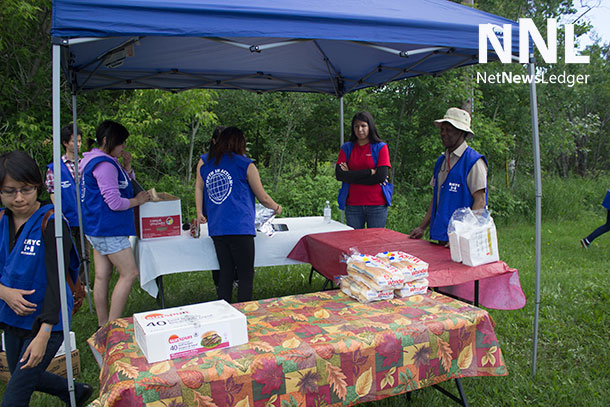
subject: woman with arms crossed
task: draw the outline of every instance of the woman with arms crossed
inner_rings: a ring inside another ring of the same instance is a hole
[[[381,141],[374,123],[373,118],[369,112],[362,111],[353,116],[351,139],[342,146],[338,157],[335,172],[337,180],[342,181],[342,186],[339,192],[338,199],[339,209],[345,210],[346,224],[356,229],[362,229],[366,226],[370,228],[384,228],[387,216],[388,207],[391,203],[391,184],[386,183],[390,166],[389,152],[386,144]]]

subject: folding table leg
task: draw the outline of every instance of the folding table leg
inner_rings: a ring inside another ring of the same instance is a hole
[[[155,278],[157,283],[158,289],[157,302],[160,306],[161,308],[165,308],[164,296],[163,285],[163,281],[162,276],[159,276]]]
[[[456,384],[460,396],[459,398],[439,385],[437,384],[433,385],[433,387],[442,393],[446,396],[455,401],[464,407],[468,407],[468,403],[459,378],[455,378]]]
[[[474,306],[478,307],[479,305],[479,280],[475,280],[474,283]]]
[[[322,289],[322,291],[329,289],[329,290],[334,288],[334,284],[333,284],[332,280],[331,280],[327,278],[324,283]],[[330,286],[328,289],[327,287],[330,282]]]

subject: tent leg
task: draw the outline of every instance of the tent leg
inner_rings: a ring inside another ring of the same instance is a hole
[[[540,161],[537,98],[535,81],[530,82],[530,98],[532,126],[534,164],[535,188],[536,210],[536,230],[535,247],[536,253],[535,276],[535,304],[534,327],[533,339],[532,362],[532,377],[535,377],[537,356],[538,334],[539,311],[540,301],[540,281],[541,259],[541,200],[542,196],[541,183],[541,174]],[[530,53],[530,61],[528,69],[532,78],[535,74],[535,62],[534,55]]]
[[[59,45],[53,45],[52,62],[52,99],[53,113],[52,117],[53,121],[53,158],[54,168],[60,168],[61,158],[60,133],[60,106],[61,102],[60,97],[60,77],[61,49]],[[64,344],[70,344],[70,325],[64,321],[69,321],[67,305],[67,296],[65,271],[65,266],[63,254],[63,226],[61,221],[55,223],[55,232],[57,251],[57,259],[59,282],[61,306],[61,316],[63,323]],[[72,407],[76,406],[75,391],[72,364],[72,356],[70,351],[65,352],[66,362],[66,368],[68,389],[70,396],[70,404]],[[55,195],[55,219],[62,219],[62,205],[61,192]],[[54,191],[61,191],[61,171],[56,171],[54,178]]]
[[[341,96],[339,100],[340,102],[340,145],[341,147],[344,143],[344,108],[343,97]],[[340,211],[340,219],[341,223],[345,224],[345,216],[344,211]]]
[[[83,262],[83,267],[84,271],[86,292],[88,300],[90,314],[92,314],[93,310],[90,289],[88,257],[86,251],[87,249],[85,244],[82,217],[82,210],[80,198],[79,170],[78,165],[75,165],[74,177],[76,185],[77,203],[77,211],[79,223],[79,235],[81,251],[80,255]],[[76,94],[72,93],[72,97],[73,135],[75,141],[74,144],[74,152],[75,162],[78,162],[79,153],[78,148],[78,143],[76,142],[78,130],[77,121],[77,101]]]

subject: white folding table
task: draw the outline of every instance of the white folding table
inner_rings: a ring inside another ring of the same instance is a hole
[[[183,231],[181,236],[175,237],[147,239],[136,239],[135,244],[135,253],[140,273],[140,286],[152,296],[160,298],[162,307],[164,303],[162,288],[162,276],[172,274],[192,271],[217,270],[219,267],[213,242],[208,233],[207,224],[202,224],[200,238],[192,238],[189,231]],[[287,231],[276,232],[271,236],[258,232],[255,238],[255,267],[297,264],[304,263],[286,257],[299,240],[307,234],[346,230],[353,228],[336,221],[324,222],[323,217],[297,217],[295,218],[276,218],[272,223],[285,224],[289,227]]]

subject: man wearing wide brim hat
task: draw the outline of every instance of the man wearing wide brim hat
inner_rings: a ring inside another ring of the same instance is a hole
[[[473,137],[474,133],[471,128],[471,118],[469,112],[453,107],[448,109],[444,117],[433,122],[440,130],[441,141],[446,150],[437,160],[431,182],[434,189],[433,196],[426,214],[420,225],[411,231],[410,236],[417,239],[423,237],[426,229],[430,225],[430,239],[444,243],[448,241],[447,230],[450,218],[456,209],[464,207],[469,207],[473,209],[484,209],[487,204],[487,178],[488,166],[485,157],[467,145],[466,140]]]

